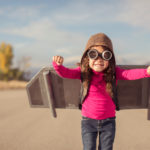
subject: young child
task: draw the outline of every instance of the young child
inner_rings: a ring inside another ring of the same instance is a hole
[[[76,68],[72,69],[67,68],[63,66],[63,57],[59,56],[53,56],[53,66],[56,71],[61,77],[66,78],[77,79],[81,80],[82,86],[81,101],[82,123],[81,121],[82,134],[82,138],[84,150],[96,150],[96,145],[97,137],[99,134],[99,143],[98,150],[113,150],[113,144],[115,136],[116,125],[115,116],[116,118],[115,110],[120,110],[115,96],[115,87],[118,80],[134,80],[147,77],[150,77],[150,66],[146,69],[135,69],[125,70],[120,68],[116,66],[115,56],[114,55],[112,43],[109,37],[103,33],[99,33],[90,37],[87,43],[85,50],[81,59],[80,66]]]

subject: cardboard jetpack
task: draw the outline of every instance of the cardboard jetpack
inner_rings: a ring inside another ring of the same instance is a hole
[[[68,109],[79,109],[79,103],[80,89],[81,85],[80,80],[74,79],[70,79],[62,78],[57,75],[55,71],[52,67],[45,67],[40,70],[28,83],[26,88],[30,106],[36,108],[50,108],[50,109],[52,113],[53,117],[57,117],[56,110],[57,108]],[[128,81],[130,80],[119,80],[117,86],[118,99],[119,101],[120,109],[148,109],[148,120],[150,120],[150,79],[148,78],[143,78],[143,79]],[[141,68],[145,68],[148,66],[134,66],[128,65],[124,66],[120,66],[118,67],[126,69]]]

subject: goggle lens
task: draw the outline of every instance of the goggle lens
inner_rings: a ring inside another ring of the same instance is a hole
[[[92,60],[93,59],[97,58],[98,54],[96,51],[92,50],[90,51],[89,52],[89,56]]]
[[[103,51],[105,52],[101,54],[103,54],[102,57],[106,60],[110,60],[112,56],[112,53],[109,51]]]
[[[112,57],[112,53],[108,50],[106,50],[101,53],[99,53],[96,49],[92,49],[88,51],[88,57],[91,59],[97,59],[99,55],[102,59],[106,60],[110,60]]]

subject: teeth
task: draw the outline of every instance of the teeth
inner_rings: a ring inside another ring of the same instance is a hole
[[[103,64],[102,64],[96,64],[94,65],[103,66]]]

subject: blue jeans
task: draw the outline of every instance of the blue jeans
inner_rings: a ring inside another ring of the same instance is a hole
[[[82,138],[84,149],[85,150],[96,150],[96,144],[98,134],[99,136],[99,137],[98,142],[99,140],[98,150],[112,150],[113,148],[113,144],[115,136],[116,122],[115,117],[102,120],[98,120],[92,119],[86,117],[82,117],[81,127],[82,129]]]

